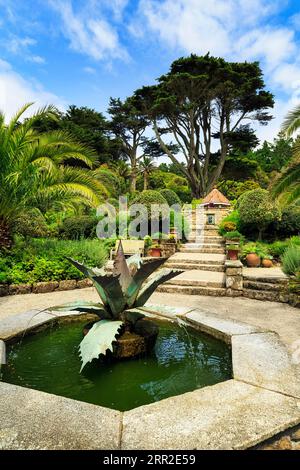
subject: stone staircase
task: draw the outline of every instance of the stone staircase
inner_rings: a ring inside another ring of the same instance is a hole
[[[201,295],[222,296],[226,295],[224,267],[225,259],[225,248],[223,240],[219,235],[216,227],[204,225],[200,217],[200,224],[198,216],[196,225],[195,218],[195,214],[192,214],[192,222],[189,243],[184,244],[180,247],[180,251],[176,253],[167,260],[163,267],[183,270],[184,272],[175,278],[161,285],[157,290],[159,292]]]
[[[257,271],[251,270],[244,268],[243,279],[243,296],[249,298],[259,300],[264,300],[286,302],[288,301],[287,289],[288,279],[279,268],[277,270],[270,268],[265,275],[261,274],[257,274]]]

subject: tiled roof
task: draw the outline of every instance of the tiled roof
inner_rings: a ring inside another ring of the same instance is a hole
[[[218,189],[214,188],[204,199],[202,203],[202,205],[216,204],[223,205],[230,205],[230,203],[229,201]]]

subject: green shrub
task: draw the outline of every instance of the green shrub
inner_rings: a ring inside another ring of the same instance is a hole
[[[238,207],[240,218],[241,227],[242,231],[247,231],[247,226],[250,230],[254,229],[257,230],[259,239],[261,239],[262,234],[271,223],[281,219],[281,213],[278,204],[271,200],[268,190],[261,189],[256,189],[244,193],[238,200]]]
[[[282,257],[282,269],[284,273],[291,276],[295,276],[300,270],[300,246],[299,246],[291,244],[290,245],[286,250],[283,256]]]
[[[279,260],[286,250],[289,244],[289,242],[287,241],[276,241],[268,245],[268,247],[269,253],[275,258]]]
[[[33,239],[25,243],[21,241],[18,242],[16,247],[6,256],[5,260],[0,257],[0,282],[6,282],[11,284],[32,283],[46,281],[58,281],[68,279],[80,279],[84,277],[64,256],[68,256],[73,258],[90,266],[99,267],[103,266],[108,256],[111,240],[105,241],[96,239],[90,240],[70,241],[51,239]]]
[[[192,195],[190,187],[187,183],[187,180],[183,177],[174,174],[170,174],[169,179],[166,184],[166,188],[173,190],[178,196],[183,203],[190,203],[192,199]]]
[[[174,204],[181,205],[181,201],[179,197],[173,190],[169,189],[164,189],[160,191],[160,193],[166,200],[169,206],[176,205]]]
[[[238,199],[241,195],[247,191],[260,188],[260,186],[256,181],[252,180],[241,181],[227,180],[223,180],[218,183],[217,187],[229,200],[233,200]]]
[[[239,232],[236,230],[234,231],[229,231],[227,232],[223,235],[225,239],[231,240],[236,239],[242,240],[243,239],[243,235]]]
[[[237,210],[233,210],[228,216],[224,217],[224,218],[219,225],[219,235],[223,235],[227,232],[232,231],[239,230],[240,220],[239,216],[239,212]]]
[[[23,213],[21,217],[15,221],[13,229],[14,233],[21,235],[25,237],[34,237],[38,238],[45,237],[50,235],[50,230],[43,215],[39,209],[32,209]]]
[[[64,239],[73,240],[78,240],[82,238],[94,238],[96,235],[96,230],[97,224],[99,220],[96,216],[84,215],[70,217],[65,219],[59,229],[59,236]]]
[[[158,191],[152,190],[145,190],[138,194],[133,200],[131,204],[141,204],[145,206],[148,212],[148,217],[150,220],[151,214],[151,206],[155,204],[163,205],[167,205],[168,207],[168,203],[164,196]],[[169,209],[165,207],[162,211],[162,218],[167,218],[169,214]]]
[[[294,235],[300,234],[300,207],[294,206],[290,206],[282,209],[282,215],[281,220],[277,221],[270,227],[269,231],[274,233],[275,231],[277,237],[284,238]]]

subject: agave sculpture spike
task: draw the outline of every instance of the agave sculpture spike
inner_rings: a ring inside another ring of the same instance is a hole
[[[97,314],[100,320],[91,329],[79,345],[82,362],[82,370],[85,365],[101,354],[106,354],[107,349],[113,351],[113,342],[122,326],[134,327],[135,323],[145,316],[133,309],[142,307],[159,285],[183,272],[179,270],[161,269],[155,276],[149,277],[165,262],[165,258],[157,258],[150,260],[143,260],[140,255],[134,255],[126,260],[122,244],[120,240],[114,263],[112,273],[106,273],[104,269],[93,269],[85,266],[72,258],[66,258],[87,277],[92,281],[101,299],[101,303],[83,302],[77,302],[53,308],[58,311],[68,311],[73,310]]]

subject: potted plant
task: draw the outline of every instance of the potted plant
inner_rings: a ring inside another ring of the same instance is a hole
[[[233,244],[231,244],[227,246],[227,254],[229,259],[234,261],[238,260],[238,257],[240,249],[239,245]]]
[[[259,247],[258,247],[254,244],[248,244],[243,247],[243,257],[245,258],[247,266],[250,267],[259,267],[261,262],[260,252]]]
[[[160,244],[152,244],[148,252],[151,257],[161,257],[161,248]]]
[[[147,256],[149,252],[150,247],[151,248],[153,241],[152,243],[152,238],[148,235],[147,234],[144,238],[145,248],[145,252]]]
[[[176,243],[176,236],[174,234],[170,234],[168,238],[168,243]]]
[[[224,234],[224,238],[226,239],[226,242],[230,243],[231,241],[235,242],[239,242],[243,240],[243,235],[239,232],[236,229],[235,231],[231,231],[227,232]]]
[[[262,266],[266,268],[270,268],[273,267],[273,258],[272,256],[268,254],[264,254],[264,256],[262,258]]]

